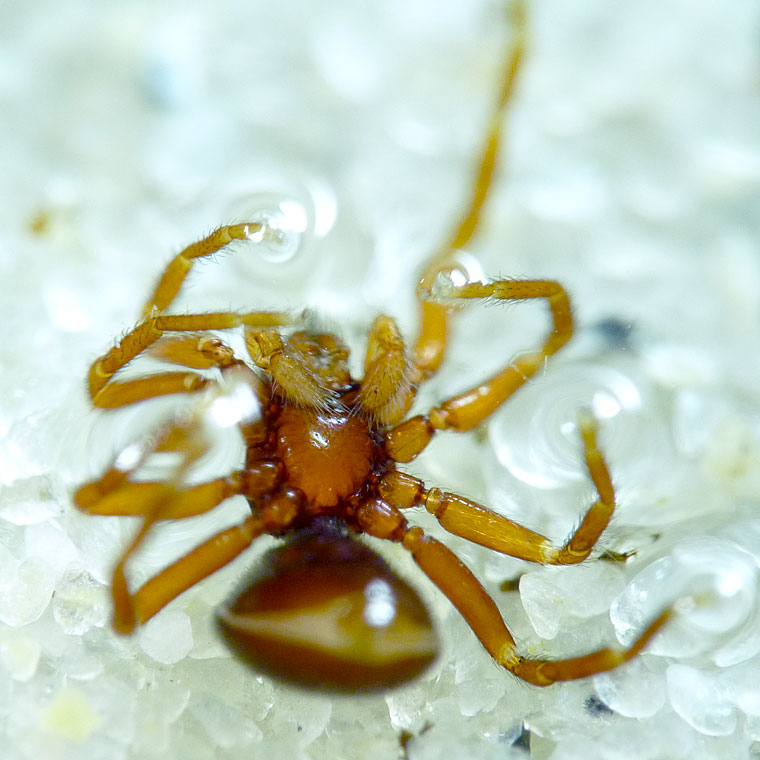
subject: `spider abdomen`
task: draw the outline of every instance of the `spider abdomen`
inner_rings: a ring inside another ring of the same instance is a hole
[[[231,604],[222,608],[219,615],[220,626],[229,643],[248,663],[270,675],[311,688],[371,690],[389,687],[409,680],[426,668],[437,655],[437,642],[429,615],[417,593],[394,573],[378,555],[346,534],[318,521],[315,526],[267,554],[259,574]]]
[[[371,439],[367,423],[356,415],[323,413],[308,408],[286,407],[282,411],[277,422],[277,455],[285,466],[288,484],[300,490],[309,504],[316,508],[332,507],[356,492],[365,482],[370,472],[375,445]]]

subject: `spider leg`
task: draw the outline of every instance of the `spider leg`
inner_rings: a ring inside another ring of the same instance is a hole
[[[536,658],[525,658],[518,653],[515,641],[505,624],[496,604],[472,573],[446,546],[424,534],[421,528],[415,527],[408,530],[403,537],[402,544],[412,555],[417,564],[448,598],[464,618],[494,660],[521,679],[538,686],[546,686],[559,681],[575,680],[610,670],[637,656],[657,632],[665,625],[673,612],[669,609],[664,611],[646,628],[629,648],[623,650],[605,648],[582,656],[553,661]]]
[[[103,409],[115,409],[146,400],[166,395],[181,393],[192,394],[203,390],[215,381],[192,372],[164,372],[140,378],[109,383],[93,397],[92,402],[95,407]]]
[[[106,472],[101,478],[85,484],[78,489],[74,496],[75,505],[82,511],[91,514],[114,516],[140,516],[145,514],[147,507],[161,497],[167,486],[162,482],[134,482],[123,480],[117,485],[113,484],[114,474],[118,472],[112,469]],[[245,472],[237,471],[232,474],[199,484],[175,493],[170,503],[162,512],[161,520],[173,520],[191,517],[206,513],[228,498],[243,492],[241,484]]]
[[[193,266],[195,260],[213,255],[235,240],[254,240],[263,232],[263,225],[259,223],[242,223],[221,226],[202,239],[189,245],[172,259],[166,267],[151,295],[142,309],[142,316],[146,317],[155,312],[162,312],[172,303]]]
[[[170,393],[198,391],[208,384],[208,380],[194,373],[165,373],[135,380],[119,382],[112,382],[113,375],[140,354],[153,346],[168,332],[193,332],[229,329],[242,325],[261,328],[291,324],[293,319],[285,313],[273,312],[256,312],[246,313],[222,312],[205,314],[171,315],[160,315],[147,317],[126,334],[117,344],[93,363],[88,375],[88,389],[94,405],[113,408],[140,400]],[[238,361],[219,349],[219,342],[212,339],[197,351],[211,361],[210,367],[216,365],[223,369]],[[179,343],[184,338],[179,338],[172,346],[161,348],[161,344],[155,349],[159,358],[166,358],[166,354],[180,356],[189,352],[180,348]]]
[[[144,623],[180,594],[226,565],[242,553],[257,538],[265,533],[279,534],[286,530],[296,517],[300,508],[300,497],[289,489],[284,488],[272,494],[265,504],[239,524],[222,530],[158,573],[130,595],[125,584],[114,584],[114,628],[121,633],[130,633],[136,625]],[[119,579],[123,578],[123,567],[132,549],[139,544],[147,531],[144,525],[117,567],[120,572]],[[249,488],[244,478],[240,478],[237,493],[255,492],[257,487]],[[173,510],[168,507],[162,514],[163,518]]]
[[[540,298],[547,300],[552,318],[552,329],[540,350],[520,356],[504,369],[482,384],[447,401],[429,412],[430,423],[437,430],[449,429],[458,432],[470,430],[488,417],[545,364],[546,360],[566,344],[574,333],[569,297],[559,283],[547,280],[529,281],[515,281],[503,280],[489,283],[473,283],[452,289],[452,297],[457,298],[489,298],[519,301]]]
[[[132,632],[136,623],[135,613],[125,574],[126,563],[139,548],[155,523],[169,518],[177,513],[200,513],[211,509],[227,496],[244,492],[244,478],[220,479],[190,492],[183,486],[186,475],[195,462],[205,453],[207,442],[198,417],[183,421],[175,421],[165,426],[155,439],[143,442],[132,451],[130,446],[128,458],[124,451],[99,479],[83,486],[75,495],[76,505],[84,511],[115,510],[124,509],[125,499],[131,496],[136,500],[130,510],[142,518],[140,528],[127,546],[113,571],[111,587],[114,605],[114,628],[121,632]],[[153,453],[172,451],[181,457],[164,483],[133,484],[129,480]],[[174,506],[178,497],[180,502],[179,506]]]
[[[425,534],[420,527],[410,527],[400,510],[407,506],[412,506],[410,495],[416,479],[403,476],[402,482],[386,485],[386,495],[393,493],[404,501],[397,505],[382,498],[365,502],[357,511],[357,520],[363,531],[375,537],[400,543],[412,556],[419,567],[446,596],[457,609],[494,660],[519,678],[536,685],[545,686],[555,682],[582,678],[612,669],[636,656],[671,616],[672,610],[665,610],[654,620],[628,649],[621,650],[606,648],[582,656],[554,661],[524,658],[518,653],[515,640],[506,625],[496,604],[467,566],[446,546]]]
[[[381,480],[379,493],[382,499],[402,509],[417,506],[424,506],[448,532],[488,548],[520,559],[544,564],[563,565],[580,563],[588,557],[609,523],[615,508],[615,494],[607,466],[598,445],[594,419],[590,414],[581,413],[578,423],[583,440],[586,465],[599,497],[587,511],[582,521],[562,547],[556,547],[548,538],[498,514],[467,498],[435,488],[426,490],[422,481],[404,473],[391,472]]]
[[[503,141],[503,122],[507,111],[513,100],[519,74],[526,54],[527,34],[527,9],[524,0],[517,0],[511,5],[512,19],[511,41],[505,57],[502,77],[486,130],[485,139],[465,211],[446,242],[432,258],[423,273],[418,290],[418,296],[421,312],[421,328],[414,350],[414,363],[418,373],[415,383],[427,379],[437,371],[443,360],[447,345],[448,333],[448,319],[452,306],[429,300],[424,295],[430,292],[437,274],[445,267],[453,252],[465,246],[475,234],[480,224],[484,207],[491,189]]]
[[[542,298],[548,301],[552,319],[552,329],[540,350],[521,355],[505,368],[481,384],[448,400],[425,415],[416,416],[398,425],[386,435],[386,450],[395,461],[409,462],[420,453],[438,430],[467,431],[484,421],[545,364],[546,360],[566,344],[574,332],[569,298],[560,284],[550,280],[520,281],[502,280],[488,283],[472,283],[457,287],[452,286],[448,295],[457,299],[492,298],[499,300],[521,301]]]
[[[249,547],[254,540],[266,531],[267,525],[264,517],[251,515],[238,525],[222,530],[170,565],[149,580],[128,598],[120,600],[121,605],[129,605],[132,611],[132,628],[117,628],[121,633],[130,633],[136,624],[143,624],[152,617],[171,601],[185,591],[223,567]]]
[[[414,399],[415,387],[412,381],[413,367],[407,359],[403,339],[395,321],[387,316],[381,315],[374,322],[369,332],[367,352],[364,367],[364,375],[360,385],[359,402],[363,410],[369,414],[381,425],[385,426],[398,423],[405,415]]]

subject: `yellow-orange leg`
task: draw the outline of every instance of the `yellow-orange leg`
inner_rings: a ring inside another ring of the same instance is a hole
[[[147,505],[153,504],[165,494],[168,485],[162,482],[134,482],[122,480],[118,487],[108,487],[108,479],[115,471],[109,470],[103,477],[80,487],[74,495],[74,503],[81,510],[89,514],[113,516],[140,516],[145,514]],[[173,494],[170,502],[162,511],[161,520],[177,520],[204,514],[232,496],[242,493],[244,472],[238,471],[228,476],[222,477],[193,486]]]
[[[113,348],[94,362],[89,373],[89,392],[95,406],[106,408],[115,408],[141,400],[172,393],[193,392],[204,388],[209,381],[194,373],[165,373],[122,383],[110,383],[112,376],[138,355],[159,340],[165,332],[207,331],[228,329],[243,325],[262,328],[291,324],[291,320],[286,314],[263,312],[243,314],[228,312],[213,314],[179,315],[160,315],[173,302],[196,260],[213,255],[235,240],[257,240],[264,230],[261,223],[242,223],[219,227],[203,239],[190,245],[178,254],[167,266],[142,311],[142,320]]]
[[[230,329],[242,325],[263,328],[292,324],[290,315],[278,312],[258,312],[244,313],[222,312],[218,313],[179,315],[161,315],[148,317],[129,332],[112,348],[92,364],[89,374],[89,392],[94,405],[99,407],[114,408],[141,400],[171,393],[196,391],[206,386],[209,381],[196,373],[169,372],[129,381],[111,382],[113,375],[140,354],[151,347],[168,332],[193,332]],[[208,357],[213,359],[214,353],[219,354],[211,365],[226,366],[224,357],[213,349],[213,341],[209,341]],[[162,358],[159,347],[157,354]]]
[[[525,2],[518,0],[512,4],[512,22],[511,43],[506,54],[502,78],[486,130],[486,136],[466,208],[447,241],[431,259],[422,276],[418,291],[421,313],[421,328],[414,350],[414,364],[418,372],[417,383],[428,378],[436,372],[444,358],[448,336],[448,316],[451,309],[450,305],[428,300],[426,296],[430,291],[436,276],[446,265],[453,252],[467,244],[475,234],[480,224],[484,207],[491,189],[502,145],[503,123],[506,112],[513,99],[520,70],[525,57],[527,38],[527,11]]]
[[[425,415],[412,418],[400,424],[386,435],[386,450],[395,461],[409,462],[424,449],[437,430],[467,431],[484,421],[545,364],[546,360],[566,344],[573,335],[573,322],[568,295],[559,283],[547,280],[531,281],[516,281],[504,280],[489,283],[472,283],[457,287],[452,286],[447,296],[456,299],[493,298],[499,300],[523,301],[540,298],[547,300],[552,318],[552,329],[540,350],[521,355],[504,369],[483,383],[448,400]]]
[[[496,604],[466,565],[459,560],[445,545],[428,536],[418,527],[409,527],[399,508],[412,504],[395,505],[385,500],[373,500],[362,505],[357,512],[357,520],[364,531],[375,537],[401,543],[411,554],[418,565],[448,598],[460,613],[495,661],[522,679],[536,685],[545,686],[555,682],[582,678],[612,669],[636,656],[671,616],[671,610],[666,610],[657,617],[628,649],[622,650],[607,648],[578,657],[553,661],[523,658],[518,652],[515,641],[504,622]],[[411,495],[414,484],[411,479],[405,483],[397,482],[391,487],[386,485],[386,493],[401,498],[406,490],[406,502],[413,502]]]
[[[254,540],[266,531],[266,520],[260,516],[252,515],[240,524],[221,531],[167,567],[148,581],[128,598],[118,600],[118,605],[129,605],[132,624],[128,627],[118,625],[117,601],[115,597],[114,625],[120,633],[130,633],[136,625],[143,624],[179,595],[226,565],[249,547]]]
[[[359,403],[364,411],[383,426],[396,424],[405,416],[414,398],[415,388],[412,381],[413,365],[408,361],[402,336],[394,320],[386,315],[380,315],[373,324],[368,337],[368,344],[364,367],[364,374],[360,387]]]
[[[113,627],[120,633],[131,633],[137,623],[141,622],[134,600],[134,595],[130,593],[125,573],[126,564],[143,543],[148,534],[156,522],[167,519],[174,512],[173,503],[178,493],[170,485],[166,485],[151,496],[151,500],[143,501],[142,524],[122,555],[113,572],[112,579],[112,592],[114,608],[113,617]],[[199,514],[214,507],[219,503],[214,501],[214,494],[208,492],[202,495],[210,499],[204,505],[199,503],[198,498],[201,494],[195,494],[195,502],[192,506]]]
[[[287,530],[300,512],[302,501],[300,494],[284,486],[273,493],[264,505],[240,524],[219,532],[173,563],[149,580],[128,599],[132,615],[132,626],[144,623],[180,594],[229,563],[247,548],[256,538],[265,533],[280,535]],[[240,480],[245,494],[253,494],[267,490],[275,483],[262,472],[255,474],[247,471]],[[122,632],[129,633],[131,629],[119,628],[115,610],[114,626]]]
[[[111,587],[114,605],[114,628],[119,632],[130,633],[136,624],[135,612],[125,573],[126,563],[142,544],[155,523],[177,515],[181,517],[208,511],[229,496],[243,492],[246,480],[240,476],[227,479],[222,479],[191,489],[184,489],[182,485],[190,468],[205,453],[206,443],[198,420],[191,419],[182,423],[168,424],[155,439],[144,443],[128,465],[121,466],[118,458],[99,479],[82,486],[75,495],[75,504],[84,511],[106,513],[118,513],[126,508],[125,499],[132,495],[136,503],[130,506],[130,512],[143,518],[140,527],[124,551],[113,572]],[[162,483],[133,484],[128,480],[146,461],[152,454],[159,451],[174,451],[182,456],[168,479]]]
[[[600,497],[587,511],[582,521],[562,547],[557,547],[547,538],[466,498],[434,488],[427,491],[422,481],[409,475],[395,471],[385,476],[380,485],[380,495],[387,502],[401,509],[422,505],[434,515],[445,530],[490,549],[521,559],[544,564],[563,565],[580,563],[588,557],[611,519],[615,506],[615,495],[608,469],[598,446],[594,419],[589,413],[581,413],[578,423],[584,446],[585,459],[589,473]]]
[[[635,657],[670,618],[672,610],[665,610],[652,622],[629,648],[624,650],[605,648],[582,656],[558,660],[528,659],[519,654],[513,637],[506,626],[496,604],[468,568],[443,544],[425,535],[419,527],[408,529],[402,540],[403,546],[411,553],[417,564],[448,598],[464,618],[493,659],[521,679],[538,686],[546,686],[559,681],[575,680],[610,670]]]
[[[241,223],[221,226],[202,239],[188,246],[170,261],[160,278],[152,294],[142,309],[142,316],[146,317],[155,312],[162,312],[172,303],[193,266],[195,260],[213,255],[235,240],[255,240],[263,233],[263,225],[259,223]]]

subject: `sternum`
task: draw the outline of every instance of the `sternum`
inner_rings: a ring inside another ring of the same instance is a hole
[[[361,489],[369,476],[375,448],[367,423],[357,416],[323,414],[313,410],[286,406],[282,411],[277,422],[276,453],[285,466],[287,484],[301,491],[311,507],[310,511],[325,512]]]

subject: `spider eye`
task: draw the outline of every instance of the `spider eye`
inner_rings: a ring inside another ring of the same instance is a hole
[[[236,599],[219,611],[220,627],[229,645],[248,663],[274,677],[311,688],[365,691],[389,687],[413,679],[432,662],[437,652],[437,642],[429,615],[417,593],[393,573],[381,558],[365,546],[346,536],[310,532],[272,551],[266,558],[263,568]]]

